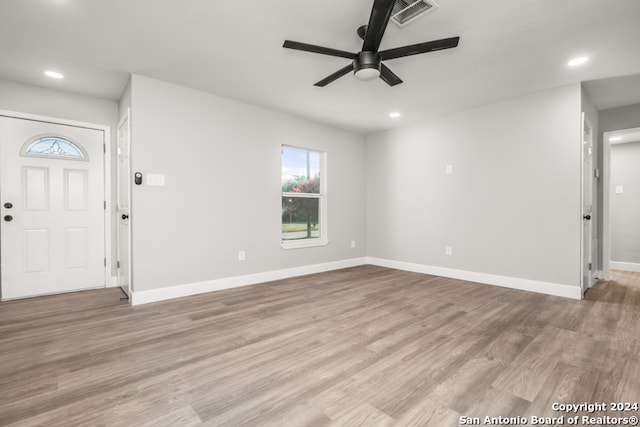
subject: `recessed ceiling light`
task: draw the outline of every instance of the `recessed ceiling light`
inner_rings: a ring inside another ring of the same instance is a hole
[[[45,75],[46,75],[51,78],[58,79],[63,79],[64,77],[64,75],[58,72],[50,70],[46,70],[48,71],[45,71]]]
[[[389,117],[394,118],[398,118],[402,115],[398,112],[391,112],[389,115]]]
[[[574,67],[577,66],[582,65],[589,61],[589,58],[585,56],[581,57],[577,57],[572,59],[568,62],[568,66]]]
[[[615,137],[610,137],[609,140],[611,142],[621,141],[624,138],[621,136],[613,136]]]

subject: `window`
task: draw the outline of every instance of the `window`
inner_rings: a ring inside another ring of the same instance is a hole
[[[325,162],[325,153],[287,146],[282,146],[282,227],[281,236],[283,248],[293,248],[326,245],[327,241],[326,219]]]
[[[64,138],[55,136],[46,136],[44,137],[39,137],[28,142],[24,145],[21,151],[21,155],[25,156],[40,157],[46,157],[61,158],[75,160],[88,160],[87,156],[84,151],[79,145]]]

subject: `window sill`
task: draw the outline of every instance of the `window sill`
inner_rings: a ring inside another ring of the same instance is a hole
[[[284,249],[293,249],[314,247],[325,246],[330,242],[326,239],[310,239],[308,240],[299,240],[285,241],[281,242],[281,247]]]

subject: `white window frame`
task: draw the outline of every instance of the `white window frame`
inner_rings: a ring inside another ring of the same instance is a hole
[[[293,249],[315,247],[324,246],[328,244],[327,209],[327,153],[325,152],[304,147],[283,144],[280,148],[285,147],[312,152],[320,154],[320,192],[316,194],[312,193],[281,192],[280,203],[282,207],[282,197],[309,198],[316,198],[319,202],[318,224],[320,229],[320,236],[316,238],[293,240],[282,240],[282,231],[280,232],[281,240],[281,247],[284,249]],[[282,179],[282,153],[281,155],[280,181]],[[280,224],[280,230],[282,230],[282,218]]]

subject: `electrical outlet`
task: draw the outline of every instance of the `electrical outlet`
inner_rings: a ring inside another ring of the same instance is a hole
[[[452,247],[448,246],[445,249],[445,254],[448,256],[452,256]]]
[[[353,248],[351,249],[356,248],[356,241],[354,240],[352,240],[350,244],[350,247]]]
[[[244,250],[240,250],[238,253],[238,261],[245,261],[246,259],[246,255]]]
[[[451,164],[447,164],[446,167],[446,174],[451,175],[449,174],[453,174],[453,165]]]

